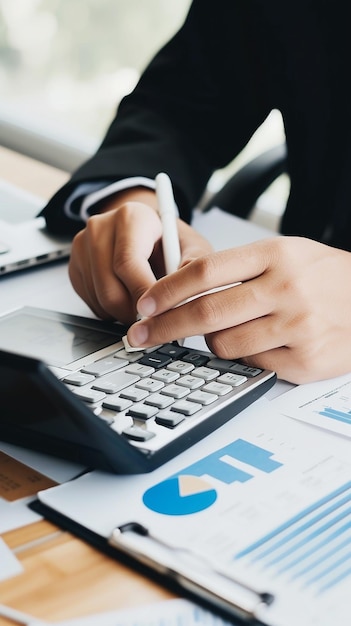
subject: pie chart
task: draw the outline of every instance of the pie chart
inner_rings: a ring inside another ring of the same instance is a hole
[[[217,498],[217,494],[215,490],[209,483],[202,479],[195,476],[185,475],[180,475],[166,480],[153,486],[144,493],[143,500],[144,505],[152,511],[166,515],[171,515],[176,516],[193,514],[201,511],[207,508],[213,504]]]

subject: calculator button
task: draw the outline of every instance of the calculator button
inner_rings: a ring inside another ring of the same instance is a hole
[[[102,402],[102,407],[108,409],[118,412],[121,412],[127,409],[132,405],[132,401],[127,399],[124,399],[119,396],[118,396],[114,398],[111,397],[107,399]]]
[[[170,411],[163,411],[165,412],[160,412],[155,419],[155,422],[159,425],[165,426],[169,428],[174,428],[179,424],[184,421],[184,416],[180,414],[175,414],[174,412]]]
[[[180,400],[174,403],[172,407],[172,411],[180,413],[186,416],[190,416],[202,409],[202,405],[193,402],[189,402],[186,398],[185,400]]]
[[[89,388],[88,389],[84,389],[78,388],[76,389],[72,388],[72,392],[76,395],[80,397],[80,399],[86,402],[90,403],[94,403],[99,402],[105,398],[105,393],[99,391],[95,391]]]
[[[118,372],[101,380],[96,380],[92,386],[92,388],[98,390],[103,391],[106,393],[116,393],[121,390],[131,385],[140,380],[138,376],[127,373],[123,371],[124,372]]]
[[[136,426],[132,426],[132,427],[126,429],[122,431],[122,434],[128,438],[135,441],[143,442],[148,440],[154,437],[156,435],[155,434],[145,429]]]
[[[81,370],[84,373],[91,374],[95,376],[101,376],[121,368],[128,365],[128,361],[123,359],[110,357],[108,358],[102,359],[83,367]]]
[[[192,363],[194,366],[199,367],[204,365],[209,361],[209,357],[206,356],[198,353],[192,352],[191,352],[183,357],[182,357],[185,362]]]
[[[81,372],[75,372],[70,374],[63,379],[64,382],[70,384],[77,386],[82,386],[91,382],[95,380],[95,376]]]
[[[247,381],[247,377],[229,372],[227,372],[219,377],[218,376],[217,382],[221,382],[235,387],[240,385]]]
[[[196,390],[188,395],[186,400],[199,403],[202,405],[206,406],[212,403],[218,399],[218,395],[199,390]]]
[[[135,386],[132,386],[120,392],[120,397],[131,400],[134,402],[138,402],[141,401],[148,396],[148,392],[144,390],[136,388]]]
[[[217,394],[218,396],[222,396],[227,394],[232,391],[232,387],[230,385],[226,385],[221,383],[213,382],[209,383],[203,387],[203,391],[208,391],[206,392]]]
[[[126,372],[131,374],[135,374],[142,378],[147,377],[153,374],[155,370],[154,368],[140,363],[132,363],[127,366],[125,370]]]
[[[186,362],[177,360],[169,364],[167,367],[169,370],[180,373],[181,374],[186,374],[193,370],[194,369],[194,365],[187,363]]]
[[[181,376],[177,381],[177,385],[183,386],[188,388],[191,389],[195,389],[202,386],[203,385],[205,381],[201,378],[197,378],[191,375],[186,375],[188,376]]]
[[[156,369],[159,369],[168,365],[173,360],[168,355],[159,353],[158,351],[153,353],[149,354],[142,357],[139,362],[143,365],[150,366]]]
[[[219,370],[217,370],[207,367],[205,367],[201,366],[203,367],[198,367],[193,370],[191,374],[193,376],[195,376],[204,379],[205,381],[209,381],[215,379],[218,375],[219,377],[220,373]]]
[[[180,376],[180,374],[176,372],[172,372],[171,370],[167,369],[163,369],[161,370],[157,370],[152,374],[152,378],[163,382],[166,384],[171,383],[178,379]]]
[[[158,391],[164,387],[164,383],[160,381],[156,380],[154,380],[151,378],[144,378],[137,382],[135,386],[138,388],[149,391],[150,392],[154,392]]]
[[[142,403],[136,403],[129,409],[127,415],[137,418],[146,420],[151,418],[155,416],[158,410],[156,407]]]
[[[172,397],[177,399],[181,398],[185,396],[189,393],[189,389],[175,384],[172,384],[165,387],[161,390],[161,393],[168,396],[172,396]]]
[[[171,356],[172,359],[177,360],[175,359],[180,359],[190,351],[185,348],[175,344],[166,344],[159,348],[158,352],[159,352],[166,355]]]
[[[145,404],[149,404],[155,406],[160,409],[163,409],[168,407],[169,406],[174,402],[174,398],[170,396],[163,395],[159,393],[153,393],[144,400]]]

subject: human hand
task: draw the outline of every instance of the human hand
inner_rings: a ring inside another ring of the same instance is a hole
[[[126,324],[136,320],[136,301],[164,272],[161,236],[162,230],[161,222],[157,213],[157,204],[155,192],[139,188],[124,191],[108,201],[102,213],[89,218],[86,227],[74,237],[69,265],[69,276],[75,290],[98,317],[117,320]],[[182,257],[182,264],[212,250],[211,245],[206,240],[183,221],[177,220]]]
[[[195,260],[168,277],[164,277],[145,292],[138,302],[138,312],[147,318],[134,324],[127,333],[130,345],[143,347],[165,343],[179,338],[203,334],[211,351],[222,358],[243,360],[247,365],[275,370],[280,378],[295,383],[303,383],[335,376],[351,371],[351,290],[347,279],[351,276],[351,254],[304,238],[292,237],[275,237],[237,248],[210,254]],[[241,281],[239,285],[186,301],[209,290]]]

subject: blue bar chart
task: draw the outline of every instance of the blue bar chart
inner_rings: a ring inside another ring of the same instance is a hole
[[[237,481],[243,483],[253,478],[251,471],[254,468],[268,474],[273,472],[281,467],[282,463],[274,458],[274,453],[240,438],[214,452],[181,471],[182,474],[188,474],[200,477],[205,474],[209,475],[224,483],[229,484]],[[239,468],[235,466],[235,461],[239,461],[245,465],[245,470]],[[230,465],[224,460],[227,456],[234,463]]]
[[[305,386],[304,385],[298,386],[289,392],[289,404],[281,407],[284,414],[294,418],[349,438],[351,437],[351,376],[327,381],[322,381]],[[275,407],[279,407],[279,397]]]
[[[351,437],[351,393],[344,387],[341,389],[337,389],[333,392],[320,399],[314,408],[314,419],[318,421],[327,428],[344,435]]]
[[[312,504],[266,535],[235,554],[234,560],[245,560],[249,563],[259,565],[262,569],[274,577],[286,576],[291,582],[296,581],[304,588],[309,588],[317,595],[324,593],[347,578],[351,576],[351,483],[350,481],[323,498]]]
[[[349,411],[342,411],[334,409],[331,407],[325,407],[323,410],[319,411],[319,415],[332,419],[351,425],[351,410]]]
[[[264,474],[270,474],[284,465],[273,457],[274,453],[241,438],[234,441],[181,470],[176,474],[150,487],[143,495],[143,503],[149,509],[164,515],[179,516],[191,515],[211,507],[217,499],[217,492],[210,479],[214,479],[225,485],[236,483],[244,484],[254,478],[254,474],[250,472],[255,469]],[[245,470],[234,465],[238,461],[245,466]]]

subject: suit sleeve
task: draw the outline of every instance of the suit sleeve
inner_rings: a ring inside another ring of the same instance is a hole
[[[263,57],[258,38],[252,35],[252,20],[246,3],[232,0],[217,0],[216,5],[207,0],[198,0],[193,2],[182,28],[160,51],[146,68],[133,92],[122,100],[116,115],[96,153],[74,173],[71,179],[49,202],[43,211],[49,229],[55,232],[77,232],[85,223],[64,217],[61,206],[76,184],[89,181],[114,181],[135,176],[155,177],[158,172],[166,171],[172,179],[176,199],[182,218],[191,221],[191,210],[201,196],[212,173],[228,164],[241,150],[269,112],[270,106],[263,94],[257,97],[263,77],[258,59]]]

